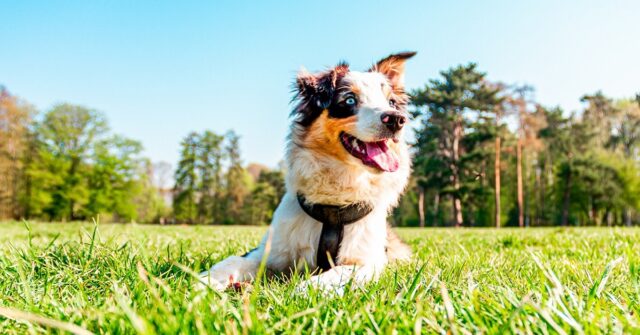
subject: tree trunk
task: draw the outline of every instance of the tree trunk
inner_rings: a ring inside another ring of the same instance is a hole
[[[520,228],[524,227],[524,211],[523,188],[522,163],[522,143],[520,139],[518,139],[517,144],[516,152],[517,160],[517,194],[518,216],[518,224]]]
[[[606,222],[608,227],[611,227],[613,223],[612,221],[611,210],[610,208],[606,208],[606,209],[603,215],[602,216],[601,222]]]
[[[623,213],[624,218],[624,222],[626,226],[630,227],[632,225],[631,216],[631,209],[629,208],[625,208],[624,211],[624,215]]]
[[[544,167],[539,170],[540,175],[538,177],[538,200],[539,198],[538,205],[538,212],[536,221],[536,225],[538,225],[542,224],[543,217],[543,213],[545,212],[544,204],[545,188],[545,181],[543,177],[544,171]]]
[[[591,200],[589,216],[590,221],[598,227],[600,227],[601,223],[600,219],[599,218],[598,212],[595,205],[594,204],[595,201],[592,196]]]
[[[69,177],[72,181],[72,185],[70,188],[72,191],[74,186],[77,184],[76,175],[79,163],[79,158],[75,157],[72,157],[72,161],[71,166],[69,172]],[[75,208],[75,202],[72,197],[69,201],[69,221],[73,221],[75,218],[74,210]]]
[[[454,190],[453,199],[454,223],[456,227],[461,227],[463,223],[462,207],[459,193],[460,187],[460,178],[459,163],[460,151],[459,145],[463,132],[461,120],[457,120],[454,129],[453,133],[452,150],[452,163],[451,167],[452,171],[452,178]]]
[[[563,205],[562,216],[561,225],[563,226],[567,226],[568,224],[569,209],[570,201],[570,195],[571,181],[572,175],[570,167],[569,168],[569,172],[568,170],[566,181],[565,188],[563,196]]]
[[[425,227],[425,220],[424,201],[424,197],[425,195],[424,188],[420,186],[419,189],[418,212],[419,210],[419,224],[421,228]]]
[[[434,227],[438,225],[439,212],[440,194],[438,193],[437,192],[434,198],[434,216],[433,225]]]
[[[495,141],[495,160],[494,164],[495,186],[495,222],[496,228],[501,228],[501,203],[500,199],[501,195],[501,178],[500,169],[501,161],[500,163],[501,145],[501,138],[498,136]]]
[[[458,227],[462,227],[463,223],[462,208],[461,201],[458,197],[454,197],[454,202],[455,222],[455,227],[458,228]]]

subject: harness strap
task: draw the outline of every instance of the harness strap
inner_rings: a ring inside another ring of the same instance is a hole
[[[308,203],[302,194],[298,193],[297,196],[298,202],[305,213],[314,219],[322,223],[323,225],[317,251],[317,266],[324,271],[330,270],[331,264],[328,258],[336,259],[339,247],[343,237],[344,230],[344,226],[355,222],[361,219],[372,211],[373,207],[370,203],[364,202],[358,202],[344,206]]]

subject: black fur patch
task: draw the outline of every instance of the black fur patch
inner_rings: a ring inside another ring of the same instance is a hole
[[[349,88],[345,87],[339,88],[335,90],[336,94],[335,93],[331,104],[328,108],[328,113],[329,117],[336,118],[346,118],[355,115],[358,106],[357,97],[353,96],[356,100],[356,105],[347,105],[344,100],[339,102],[339,97],[343,95],[348,93]]]
[[[337,101],[337,92],[340,86],[341,81],[349,70],[349,65],[343,61],[331,70],[316,74],[308,74],[300,76],[296,79],[294,100],[299,102],[291,113],[296,118],[296,122],[305,127],[310,126],[322,113],[325,109],[329,109],[329,116],[334,117],[347,117],[353,115],[355,109],[353,107],[340,104]]]

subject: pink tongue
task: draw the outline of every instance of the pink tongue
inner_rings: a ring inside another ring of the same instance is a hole
[[[365,142],[366,149],[366,153],[363,160],[365,164],[374,166],[381,170],[389,172],[393,172],[397,170],[399,166],[399,161],[395,154],[389,149],[384,141],[379,142]]]

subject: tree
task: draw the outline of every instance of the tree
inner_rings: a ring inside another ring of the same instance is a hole
[[[207,130],[203,134],[199,136],[197,146],[197,160],[196,165],[199,178],[199,182],[197,191],[199,195],[198,208],[198,222],[204,222],[217,223],[221,222],[223,218],[222,197],[223,190],[222,179],[222,162],[225,155],[222,149],[224,137]]]
[[[587,131],[591,133],[592,143],[594,147],[602,148],[607,145],[611,137],[612,123],[620,111],[613,105],[613,100],[607,97],[600,91],[590,95],[586,95],[581,98],[581,102],[588,104],[582,114],[582,121],[585,125]]]
[[[68,104],[59,104],[44,115],[44,119],[36,127],[37,139],[35,139],[39,160],[31,171],[31,178],[38,179],[48,186],[48,189],[40,190],[47,193],[45,207],[41,210],[52,220],[71,220],[80,219],[77,212],[87,203],[89,191],[87,183],[88,160],[94,148],[95,143],[107,132],[108,128],[104,116],[96,111],[80,106]],[[41,188],[42,184],[32,183],[32,187]]]
[[[617,102],[614,107],[618,112],[616,116],[611,122],[611,134],[607,145],[614,150],[620,148],[626,158],[635,158],[638,154],[638,149],[640,146],[640,100],[628,100],[624,99]]]
[[[255,186],[248,197],[245,203],[245,211],[248,215],[247,222],[253,224],[267,224],[271,221],[273,214],[285,192],[285,187],[284,176],[281,170],[261,170]]]
[[[81,217],[95,217],[99,215],[111,215],[110,221],[120,221],[129,222],[137,220],[141,212],[147,220],[150,205],[143,200],[144,204],[138,203],[141,197],[145,197],[149,194],[142,194],[147,190],[148,176],[145,168],[147,161],[141,157],[142,145],[137,141],[118,136],[114,136],[97,142],[94,146],[91,165],[87,167],[88,191],[88,200],[83,209]]]
[[[472,153],[464,147],[462,142],[470,125],[471,120],[493,111],[495,105],[499,102],[498,89],[487,83],[485,79],[485,74],[477,71],[475,63],[464,66],[458,66],[447,71],[441,72],[442,79],[432,79],[424,89],[413,92],[412,104],[419,109],[425,107],[422,129],[418,131],[418,143],[430,148],[437,147],[433,159],[427,159],[426,163],[446,166],[448,181],[445,188],[451,199],[454,225],[458,227],[463,226],[463,214],[462,201],[465,191],[469,185],[464,183],[474,181],[478,175],[469,169],[465,170],[465,166],[472,162],[472,158],[464,155]],[[433,155],[419,146],[418,155]],[[433,137],[434,132],[439,134],[437,138]],[[477,139],[487,139],[482,136]]]
[[[146,173],[142,168],[146,162],[142,155],[142,146],[139,142],[117,135],[109,135],[107,122],[101,113],[84,107],[67,104],[59,104],[45,114],[43,120],[33,126],[34,130],[30,134],[26,154],[24,173],[24,194],[21,198],[26,218],[43,218],[51,220],[87,220],[100,215],[108,221],[127,222],[136,220],[141,212],[138,201],[144,190]]]
[[[21,193],[24,188],[24,163],[27,158],[31,119],[34,114],[33,108],[25,102],[11,95],[4,87],[0,86],[0,219],[7,218],[12,218],[17,219],[25,214],[20,204]]]
[[[136,210],[137,222],[154,223],[159,223],[164,224],[166,219],[170,214],[169,209],[163,198],[164,193],[155,184],[158,178],[155,177],[157,164],[152,164],[149,159],[144,158],[138,168],[138,177],[139,193],[133,198],[133,203]]]
[[[229,131],[225,136],[227,140],[226,153],[229,160],[229,166],[225,177],[226,181],[226,217],[232,222],[241,222],[243,204],[244,200],[249,193],[249,189],[247,181],[249,178],[245,170],[242,165],[239,143],[239,137],[234,131]]]
[[[501,157],[503,132],[505,132],[505,128],[502,123],[504,117],[508,110],[508,99],[504,96],[504,92],[506,92],[506,84],[499,83],[494,86],[502,94],[496,102],[493,109],[496,133],[495,137],[494,150],[494,210],[495,228],[501,228],[502,213],[501,208],[501,172],[502,166]]]
[[[630,161],[637,160],[638,156],[638,149],[640,146],[640,95],[637,95],[635,100],[621,100],[616,103],[615,108],[619,113],[612,123],[612,130],[608,145],[614,150],[621,149],[625,159]],[[633,213],[633,205],[629,205],[624,211],[624,220],[626,225],[630,227]],[[629,203],[635,203],[630,197],[627,201]],[[628,173],[629,169],[625,169],[624,172]]]
[[[181,149],[180,160],[176,169],[175,175],[174,198],[173,207],[174,215],[178,221],[185,221],[189,223],[195,223],[197,216],[197,187],[200,181],[197,173],[198,147],[199,135],[192,131],[181,143]]]
[[[526,149],[532,149],[532,154],[536,154],[542,148],[542,143],[538,137],[538,133],[545,125],[544,115],[539,113],[535,103],[532,97],[534,92],[533,88],[527,85],[520,86],[516,85],[509,88],[509,92],[505,98],[505,102],[508,106],[509,112],[516,117],[518,127],[516,132],[517,136],[516,145],[516,195],[518,211],[518,227],[525,227],[525,218],[531,218],[526,212],[526,206],[524,198],[525,190],[525,170],[528,170],[528,165],[524,164]]]

